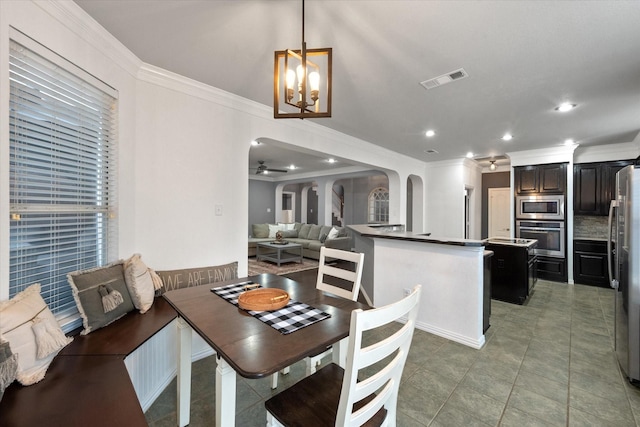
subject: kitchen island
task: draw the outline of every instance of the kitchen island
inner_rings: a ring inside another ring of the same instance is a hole
[[[354,236],[356,252],[365,253],[362,285],[375,306],[381,306],[397,301],[417,283],[423,286],[419,313],[416,324],[417,328],[477,349],[481,348],[485,342],[483,327],[484,243],[480,240],[474,240],[436,237],[429,234],[406,232],[402,226],[394,225],[385,226],[349,225]]]

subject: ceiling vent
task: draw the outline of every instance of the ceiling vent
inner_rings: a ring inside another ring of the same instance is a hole
[[[438,152],[437,150],[433,149],[427,149],[423,151],[427,154],[437,154]]]
[[[468,77],[468,73],[462,68],[450,72],[442,75],[431,79],[420,82],[423,87],[428,90],[441,86],[448,83]]]

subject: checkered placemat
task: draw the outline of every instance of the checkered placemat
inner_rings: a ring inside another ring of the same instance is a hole
[[[283,334],[288,334],[322,320],[330,317],[331,315],[306,304],[290,300],[286,306],[278,310],[270,311],[247,311],[250,315],[267,324]],[[241,293],[246,291],[245,286],[254,284],[254,282],[248,281],[216,288],[211,288],[211,291],[234,305],[238,306],[238,298]],[[256,287],[251,289],[258,289]]]

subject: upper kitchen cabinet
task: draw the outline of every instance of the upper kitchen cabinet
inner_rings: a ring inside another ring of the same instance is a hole
[[[615,191],[615,181],[616,173],[624,167],[633,164],[634,160],[625,160],[621,161],[578,164],[574,165],[574,214],[579,215],[593,215],[604,216],[608,215],[609,205]]]
[[[556,164],[551,164],[514,167],[514,178],[515,192],[517,195],[538,194],[564,194],[566,189],[566,163],[560,163]]]

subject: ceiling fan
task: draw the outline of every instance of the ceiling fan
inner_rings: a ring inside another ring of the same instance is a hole
[[[278,169],[268,168],[264,161],[260,160],[259,162],[258,160],[259,165],[256,169],[256,174],[263,174],[266,172],[272,172],[285,173],[289,172],[285,169]]]

